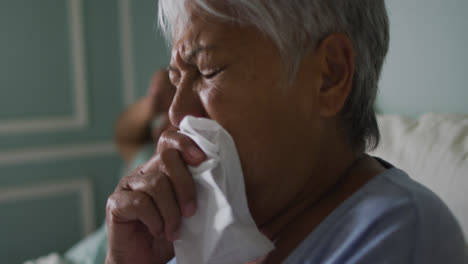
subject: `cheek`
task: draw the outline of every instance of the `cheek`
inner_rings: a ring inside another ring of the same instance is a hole
[[[229,131],[228,128],[231,127],[230,123],[235,119],[239,119],[245,112],[244,110],[249,103],[246,99],[248,98],[248,92],[242,90],[239,83],[232,80],[227,76],[221,76],[215,80],[210,80],[200,84],[200,88],[198,91],[200,100],[206,111],[209,117],[217,121]]]
[[[243,149],[246,141],[254,141],[252,133],[254,131],[253,126],[254,123],[258,123],[256,116],[258,113],[255,109],[256,104],[253,102],[254,98],[245,90],[240,89],[235,85],[230,85],[225,82],[221,87],[213,83],[213,85],[199,92],[200,99],[206,112],[208,117],[216,121],[224,128],[225,128],[235,141],[237,147]]]
[[[234,78],[230,76],[225,76],[209,83],[204,83],[199,92],[200,100],[209,118],[216,120],[219,123],[233,136],[235,140],[240,142],[247,138],[253,143],[261,140],[259,134],[266,134],[271,128],[271,124],[277,124],[277,119],[281,112],[276,108],[279,108],[278,97],[271,95],[274,82],[270,80],[266,81],[253,74],[242,76],[245,78],[240,78],[238,73]]]
[[[221,115],[222,116],[225,111],[226,103],[225,104],[227,95],[225,93],[222,89],[222,87],[213,83],[207,84],[209,85],[204,84],[200,84],[200,88],[198,90],[199,97],[202,104],[210,119],[211,118],[217,121],[217,117]]]
[[[199,94],[201,102],[203,106],[208,117],[218,122],[223,128],[227,130],[230,135],[237,141],[236,133],[236,129],[243,125],[239,120],[239,107],[242,102],[236,101],[226,90],[219,87],[214,87],[214,86],[200,92]]]

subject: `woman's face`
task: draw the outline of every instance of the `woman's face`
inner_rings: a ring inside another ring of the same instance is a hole
[[[196,16],[192,16],[190,21],[178,38],[174,39],[170,67],[170,80],[177,88],[170,110],[170,118],[173,125],[177,127],[183,118],[188,115],[214,119],[224,127],[233,137],[237,146],[245,178],[247,195],[251,212],[257,224],[261,225],[284,206],[286,202],[291,200],[310,175],[308,171],[314,162],[319,143],[320,119],[315,108],[317,104],[316,87],[320,86],[320,78],[317,78],[314,64],[301,65],[296,81],[292,85],[288,83],[285,65],[276,47],[272,41],[253,27],[238,26]],[[308,69],[305,73],[302,68]]]

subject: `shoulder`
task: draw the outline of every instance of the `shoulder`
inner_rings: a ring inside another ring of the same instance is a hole
[[[398,169],[392,169],[389,174],[383,175],[382,179],[388,182],[405,194],[408,198],[408,206],[413,210],[412,214],[414,219],[414,236],[413,255],[414,263],[441,263],[445,262],[452,263],[468,263],[468,248],[460,226],[452,213],[443,201],[433,192],[424,186],[414,181],[404,172]]]
[[[442,261],[452,263],[465,263],[458,261],[466,257],[466,249],[461,231],[455,219],[442,201],[433,193],[423,186],[411,180],[405,172],[395,168],[391,168],[377,176],[337,208],[296,250],[285,263],[382,263],[438,263]],[[447,246],[440,246],[441,238]]]

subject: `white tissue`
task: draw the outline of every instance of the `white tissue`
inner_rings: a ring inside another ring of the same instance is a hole
[[[188,136],[197,143],[207,156],[207,160],[197,167],[188,167],[196,183],[198,211],[193,217],[183,220],[180,239],[174,243],[177,264],[239,264],[251,261],[264,256],[274,248],[273,243],[259,231],[249,212],[245,190],[243,174],[235,145],[232,138],[216,121],[188,116],[184,118],[180,125],[180,132]]]

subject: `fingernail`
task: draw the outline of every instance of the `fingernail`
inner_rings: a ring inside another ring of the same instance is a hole
[[[193,216],[196,212],[197,208],[196,203],[193,201],[190,202],[185,206],[184,211],[184,215],[185,217],[189,217]]]
[[[199,149],[195,147],[191,147],[189,150],[190,157],[191,155],[194,159],[199,160],[204,158],[204,156],[203,152]]]

